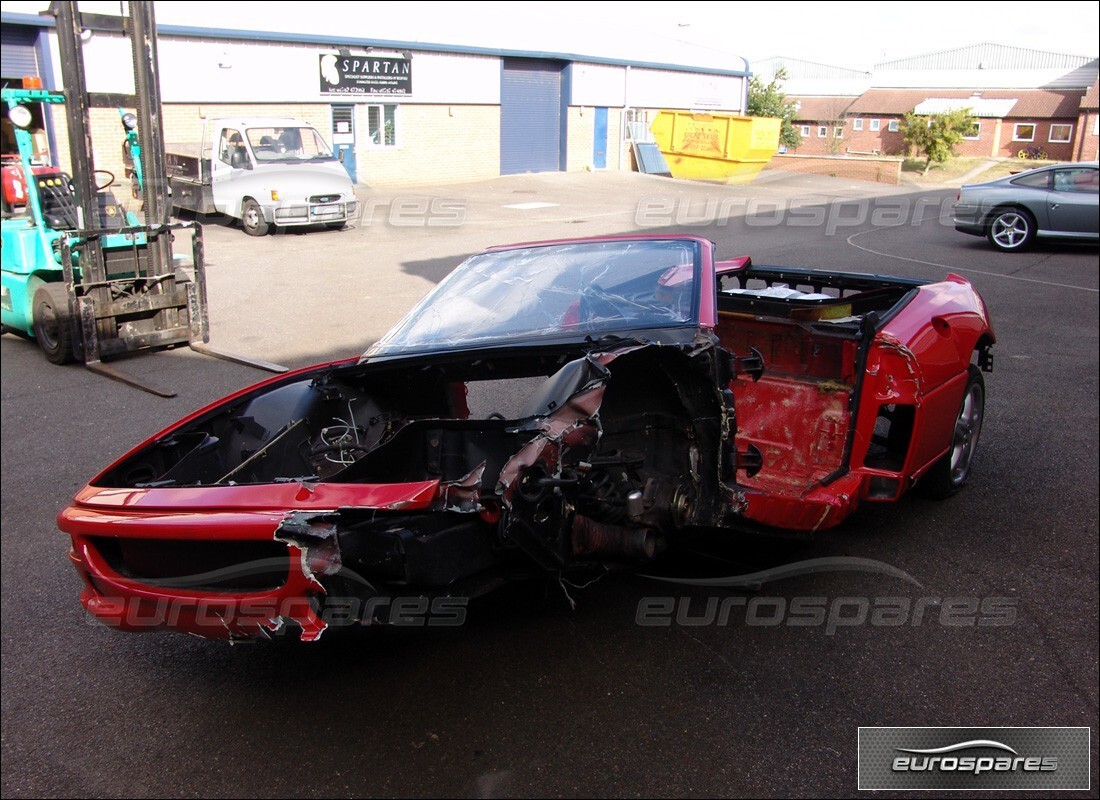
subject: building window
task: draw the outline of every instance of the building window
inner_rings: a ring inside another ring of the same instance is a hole
[[[838,139],[843,138],[844,133],[843,126],[835,126],[833,130],[833,138]]]
[[[976,140],[980,139],[981,131],[981,123],[979,120],[975,120],[967,133],[963,135],[963,139],[970,140]]]
[[[800,131],[802,137],[809,138],[811,135],[811,125],[802,125]]]
[[[870,119],[870,125],[869,130],[872,132],[876,132],[880,131],[881,120],[877,119]]]
[[[1013,141],[1029,142],[1034,141],[1036,125],[1028,123],[1018,123],[1014,125]]]
[[[372,146],[393,147],[397,145],[397,105],[367,105],[368,141]]]
[[[817,138],[826,138],[828,134],[828,126],[822,125],[817,127]]]
[[[888,131],[893,132],[897,132],[899,129],[899,120],[895,119],[891,119],[888,124]]]
[[[1071,141],[1072,133],[1072,125],[1068,124],[1052,124],[1050,127],[1048,142],[1053,143],[1067,143]]]
[[[862,118],[858,118],[853,121],[853,131],[862,131],[864,127],[864,121]]]

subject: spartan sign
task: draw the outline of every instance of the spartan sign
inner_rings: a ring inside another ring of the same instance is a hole
[[[411,60],[405,57],[349,56],[327,53],[319,55],[319,70],[320,90],[321,94],[407,96],[412,94],[411,79]]]

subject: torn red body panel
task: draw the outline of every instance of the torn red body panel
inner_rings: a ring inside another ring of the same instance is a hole
[[[362,358],[322,364],[270,379],[202,409],[147,440],[95,477],[57,517],[72,542],[71,559],[86,583],[80,602],[97,618],[124,631],[173,630],[232,641],[291,633],[312,641],[329,629],[393,622],[399,605],[432,608],[438,599],[472,597],[514,578],[549,573],[569,574],[651,562],[705,528],[811,535],[841,523],[865,502],[895,500],[916,484],[942,498],[960,489],[969,478],[981,425],[993,332],[982,299],[957,275],[941,283],[753,264],[747,257],[718,261],[712,243],[698,237],[650,235],[543,242],[489,249],[463,263]]]

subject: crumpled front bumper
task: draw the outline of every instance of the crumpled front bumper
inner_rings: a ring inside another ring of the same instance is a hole
[[[210,509],[201,509],[202,491],[154,490],[161,497],[174,491],[181,495],[178,507],[141,508],[141,496],[148,498],[152,492],[130,492],[132,500],[119,499],[117,491],[98,492],[90,486],[57,516],[58,527],[71,537],[70,559],[85,584],[80,599],[84,608],[104,625],[128,632],[172,630],[214,639],[268,638],[293,625],[302,641],[316,641],[329,626],[320,613],[327,590],[317,578],[327,567],[305,545],[279,537],[284,522],[297,513],[291,506],[314,512],[343,506],[344,495],[355,490],[377,510],[425,510],[439,492],[438,480],[416,483],[297,490],[298,501],[278,511],[279,502],[257,509],[260,487],[241,487],[241,493],[225,487],[207,490]],[[286,485],[275,488],[270,499],[278,501],[293,487]],[[235,509],[232,494],[245,496]],[[216,508],[219,499],[228,507]]]

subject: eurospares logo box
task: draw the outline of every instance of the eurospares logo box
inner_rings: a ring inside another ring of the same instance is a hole
[[[858,731],[858,790],[865,790],[1090,790],[1090,728],[883,728],[861,727]]]

